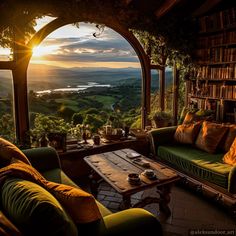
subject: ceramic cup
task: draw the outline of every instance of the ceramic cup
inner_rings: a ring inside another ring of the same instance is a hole
[[[128,175],[128,181],[133,182],[135,183],[140,181],[140,179],[139,174],[135,173],[131,173],[129,174]]]
[[[155,176],[155,174],[153,170],[151,169],[145,169],[144,171],[144,175],[148,177],[149,178],[151,178]]]

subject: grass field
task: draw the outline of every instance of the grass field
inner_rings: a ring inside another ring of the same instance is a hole
[[[73,96],[72,99],[66,98],[61,98],[55,99],[55,102],[59,104],[61,104],[71,109],[76,111],[77,109],[78,111],[78,102],[73,99]]]
[[[104,106],[104,108],[110,109],[112,104],[114,104],[116,100],[114,97],[108,96],[98,95],[95,95],[91,96],[87,96],[87,98],[97,101],[103,104]]]

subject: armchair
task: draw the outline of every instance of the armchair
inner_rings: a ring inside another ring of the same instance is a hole
[[[113,213],[99,202],[96,201],[97,205],[102,216],[102,220],[97,221],[91,223],[81,224],[77,226],[79,234],[88,235],[129,235],[134,234],[139,235],[144,234],[148,231],[152,232],[156,232],[156,235],[162,235],[162,227],[156,217],[144,209],[138,208],[129,209],[125,210],[115,213]],[[54,148],[48,147],[41,147],[43,148],[28,149],[23,151],[31,163],[33,167],[39,171],[47,180],[68,185],[79,188],[63,171],[60,164],[60,160],[57,153]]]

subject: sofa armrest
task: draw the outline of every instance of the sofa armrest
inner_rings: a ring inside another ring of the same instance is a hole
[[[169,144],[173,142],[174,140],[174,134],[177,127],[178,126],[171,126],[169,127],[165,127],[152,130],[148,132],[148,136],[150,144],[151,153],[155,156],[156,156],[157,147],[164,144]]]
[[[231,194],[236,194],[236,166],[233,166],[229,174],[228,179],[228,192],[233,193]]]
[[[28,149],[22,150],[29,160],[34,168],[35,168],[40,172],[44,172],[53,169],[57,168],[61,168],[60,160],[58,155],[55,149],[51,147],[40,147],[38,148]]]
[[[163,236],[162,227],[160,223],[154,215],[144,209],[138,208],[131,208],[133,209],[122,210],[122,211],[105,216],[102,220],[88,224],[78,225],[78,230],[79,234],[84,235],[82,234],[91,235],[99,235],[101,236],[112,235],[116,236],[121,235],[143,235],[147,234],[147,229],[149,233],[150,232],[155,232],[155,235],[159,236]]]

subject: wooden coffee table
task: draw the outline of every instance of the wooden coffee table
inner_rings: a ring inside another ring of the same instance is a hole
[[[114,151],[88,156],[84,158],[85,162],[93,169],[90,176],[91,184],[91,190],[93,195],[97,197],[99,183],[102,180],[106,181],[109,185],[113,187],[118,193],[122,195],[123,201],[123,208],[138,207],[143,207],[148,204],[153,203],[159,203],[159,207],[162,212],[169,216],[171,212],[170,211],[168,204],[170,201],[170,195],[171,185],[180,179],[177,173],[164,166],[157,162],[137,153],[137,152],[131,149],[123,149]],[[131,206],[131,195],[144,190],[152,187],[156,187],[160,197],[147,197],[143,199],[139,202]],[[136,185],[132,185],[127,179],[129,173],[135,173],[139,174],[141,181]],[[142,174],[145,169],[153,169],[155,173],[157,178],[149,180],[146,176]],[[137,157],[131,157],[130,158],[131,154],[137,154]]]

